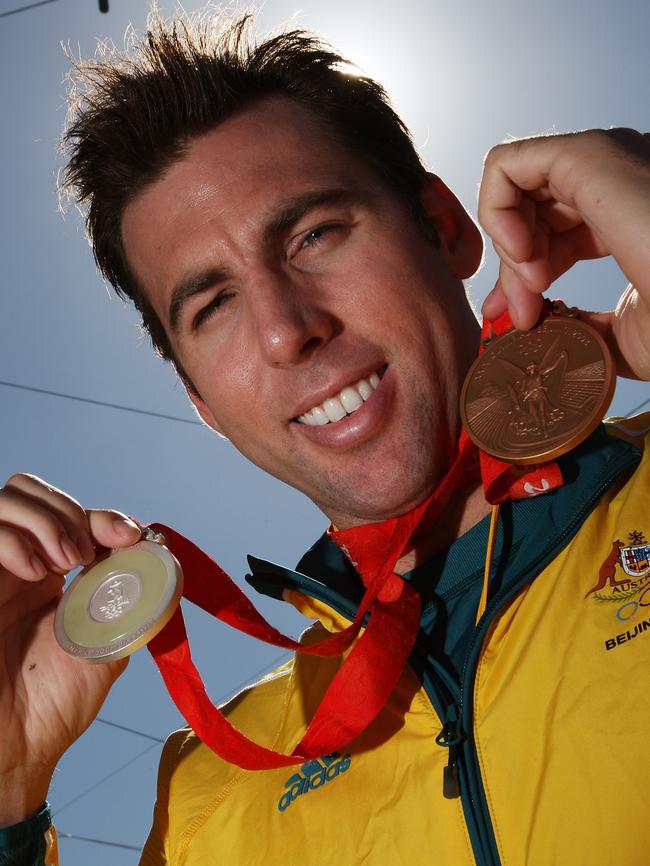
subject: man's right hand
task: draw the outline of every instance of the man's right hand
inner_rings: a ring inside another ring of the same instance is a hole
[[[19,473],[11,477],[0,491],[0,728],[2,744],[0,748],[0,827],[12,825],[35,812],[45,799],[54,768],[63,753],[93,721],[115,680],[126,666],[127,660],[97,665],[83,664],[63,652],[54,638],[53,624],[56,607],[62,593],[65,574],[75,567],[95,560],[95,547],[125,547],[136,543],[141,535],[137,525],[119,512],[104,510],[84,510],[74,499],[34,476]]]

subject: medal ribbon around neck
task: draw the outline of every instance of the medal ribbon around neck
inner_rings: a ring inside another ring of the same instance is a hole
[[[365,630],[337,671],[305,733],[291,754],[283,754],[255,743],[234,727],[211,702],[192,660],[181,607],[148,646],[174,702],[201,741],[227,761],[247,769],[268,769],[292,765],[342,749],[371,724],[396,686],[418,633],[420,621],[420,600],[416,591],[393,571],[423,514],[433,506],[439,514],[465,475],[474,449],[468,437],[462,436],[463,447],[440,486],[430,498],[405,515],[344,532],[347,544],[353,538],[368,539],[358,545],[372,555],[360,558],[358,569],[367,588],[351,626],[311,646],[305,646],[275,630],[261,615],[232,579],[201,549],[169,527],[155,522],[150,528],[165,535],[167,546],[181,563],[185,576],[184,597],[228,625],[273,645],[297,652],[326,657],[339,656],[352,646],[369,614]]]
[[[165,628],[147,644],[174,702],[200,740],[222,758],[245,769],[272,769],[296,764],[343,749],[375,720],[400,678],[420,628],[420,599],[413,587],[394,572],[397,561],[410,549],[409,543],[417,527],[434,523],[456,490],[476,476],[476,449],[463,429],[452,465],[432,495],[410,512],[381,522],[340,531],[330,530],[330,535],[353,562],[366,588],[354,620],[346,629],[307,647],[275,630],[261,615],[232,579],[201,549],[172,528],[156,522],[150,527],[165,536],[167,546],[181,563],[185,576],[184,597],[226,624],[270,644],[292,651],[333,658],[352,648],[332,680],[302,739],[289,755],[255,743],[234,727],[212,703],[192,659],[183,616],[180,605]],[[527,497],[525,482],[535,483],[542,475],[553,482],[543,490],[553,489],[563,482],[556,463],[517,469],[481,452],[480,467],[486,497],[492,503]],[[507,312],[494,322],[484,323],[482,336],[499,335],[513,327]],[[355,644],[368,614],[367,625]]]

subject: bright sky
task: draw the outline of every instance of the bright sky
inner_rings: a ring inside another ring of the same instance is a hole
[[[246,551],[292,566],[324,526],[324,517],[302,497],[247,464],[230,446],[197,424],[174,375],[151,353],[134,314],[108,292],[97,276],[78,215],[59,216],[55,191],[56,143],[65,115],[63,79],[67,69],[60,42],[87,56],[98,38],[111,37],[120,44],[129,19],[141,29],[148,9],[145,0],[111,0],[108,16],[87,0],[53,0],[17,14],[5,15],[30,0],[0,0],[0,89],[3,113],[2,288],[0,300],[1,481],[16,471],[30,471],[69,491],[86,506],[114,506],[141,519],[168,522],[195,540],[239,580],[245,572]],[[303,0],[297,22],[322,34],[370,74],[383,81],[411,129],[428,165],[445,179],[473,213],[483,156],[490,146],[509,136],[613,125],[650,129],[647,91],[650,68],[647,40],[650,16],[647,0],[545,0],[536,4],[517,0],[405,0],[393,5],[383,0]],[[62,761],[50,796],[60,832],[140,847],[148,831],[161,738],[181,722],[146,651],[137,653],[100,714],[102,719],[140,731],[152,740],[97,722]],[[189,611],[188,620],[194,655],[214,699],[223,699],[282,654]],[[611,308],[626,282],[613,261],[580,265],[555,291],[570,303],[593,308]],[[137,851],[62,838],[63,866],[126,866],[137,863]],[[624,415],[650,397],[647,384],[623,383],[615,396],[613,411]],[[278,627],[297,633],[302,620],[277,602],[259,598],[255,603]],[[279,25],[297,10],[290,0],[268,0],[259,18],[262,31]],[[171,420],[9,387],[4,382],[176,417]],[[492,255],[470,286],[478,304],[497,276]]]

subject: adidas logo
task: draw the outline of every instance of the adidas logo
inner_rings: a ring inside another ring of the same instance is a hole
[[[351,763],[351,756],[347,753],[342,759],[339,753],[335,752],[318,759],[313,759],[303,764],[299,772],[294,774],[284,783],[287,790],[283,793],[278,802],[278,808],[280,812],[284,812],[296,798],[320,787],[326,783],[332,781],[342,773],[346,772],[349,768]]]

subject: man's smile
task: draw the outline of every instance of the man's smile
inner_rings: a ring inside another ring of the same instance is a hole
[[[386,369],[386,364],[366,377],[360,378],[336,392],[297,417],[297,421],[308,426],[323,426],[330,423],[335,423],[358,410],[378,386]]]
[[[328,397],[294,419],[291,426],[302,436],[316,444],[327,448],[344,449],[355,447],[372,437],[386,424],[394,397],[395,385],[389,365],[382,365],[372,372],[352,381],[339,390],[332,389]]]

